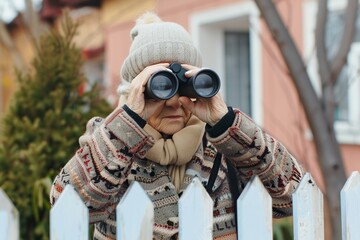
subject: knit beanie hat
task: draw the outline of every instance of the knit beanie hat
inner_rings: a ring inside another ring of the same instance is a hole
[[[200,53],[194,45],[188,32],[181,26],[172,22],[164,22],[154,13],[148,12],[138,18],[134,27],[131,31],[130,34],[133,41],[128,56],[125,60],[121,68],[121,75],[122,79],[130,82],[147,66],[159,63],[166,62],[170,63],[173,62],[185,63],[194,66],[201,67],[202,61]]]

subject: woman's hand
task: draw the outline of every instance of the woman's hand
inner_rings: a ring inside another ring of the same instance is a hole
[[[145,99],[144,93],[146,85],[150,77],[155,73],[162,70],[166,70],[171,71],[167,67],[170,65],[167,63],[163,63],[159,64],[153,65],[147,67],[140,73],[135,77],[131,83],[128,97],[126,103],[129,108],[136,113],[146,121],[159,107],[165,103],[165,100]]]
[[[218,92],[214,97],[210,98],[199,98],[193,101],[189,98],[185,96],[178,97],[180,102],[184,108],[190,111],[201,120],[207,123],[212,126],[213,126],[228,112],[228,108],[221,95]],[[190,69],[184,75],[189,78],[194,75],[202,69],[189,65],[183,64],[182,66],[187,69]]]

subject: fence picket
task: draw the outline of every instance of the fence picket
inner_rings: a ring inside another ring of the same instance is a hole
[[[117,221],[117,239],[124,240],[152,240],[153,234],[154,214],[154,210],[153,205],[146,193],[143,189],[138,182],[133,182],[130,186],[127,191],[118,205],[116,209]]]
[[[293,195],[293,218],[294,236],[294,240],[324,240],[324,218],[323,199],[323,195],[313,179],[310,173],[306,173],[303,178]]]
[[[84,240],[88,240],[89,230],[89,213],[88,209],[83,202],[77,193],[71,185],[67,185],[63,191],[59,198],[53,207],[50,212],[50,239],[55,240],[64,240],[73,239]]]
[[[194,178],[182,195],[179,201],[179,239],[182,240],[194,239],[203,240],[212,240],[213,220],[213,202],[211,198],[206,191],[198,178]]]
[[[238,240],[248,240],[257,239],[268,240],[272,240],[272,200],[269,194],[263,185],[258,176],[253,176],[239,197],[237,201],[237,207],[238,235]]]
[[[358,171],[354,171],[347,180],[344,186],[341,191],[341,211],[342,233],[342,240],[356,240],[360,239],[360,222],[354,220],[359,218],[360,214],[360,175]]]
[[[13,204],[6,194],[1,188],[0,190],[0,240],[18,240],[19,238],[19,214],[17,210],[14,206]]]
[[[250,240],[254,239],[271,240],[273,236],[272,219],[272,200],[258,176],[253,176],[238,199],[237,206],[238,240]],[[117,239],[126,240],[152,240],[153,236],[154,212],[153,204],[146,193],[138,182],[133,182],[116,208],[117,220]],[[293,195],[293,218],[294,240],[324,240],[324,220],[323,195],[313,179],[310,173],[306,173]],[[208,240],[212,239],[213,218],[213,202],[198,178],[194,178],[179,200],[179,240],[192,239]],[[67,185],[50,212],[50,239],[55,240],[74,239],[87,240],[89,231],[89,211],[77,193],[71,185]],[[360,175],[359,171],[354,171],[348,178],[341,192],[341,205],[342,239],[347,240],[360,239],[360,223],[356,220],[360,214]],[[20,239],[19,228],[19,212],[0,187],[0,240],[16,240]]]

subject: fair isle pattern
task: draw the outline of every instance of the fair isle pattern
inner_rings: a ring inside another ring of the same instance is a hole
[[[127,189],[133,180],[139,182],[155,206],[154,240],[167,240],[178,234],[178,205],[179,197],[171,181],[167,167],[144,159],[147,150],[151,148],[154,143],[153,137],[148,135],[124,110],[120,108],[111,113],[106,119],[94,118],[88,122],[86,132],[80,139],[80,148],[55,179],[51,192],[51,204],[55,203],[66,184],[72,184],[80,195],[90,212],[90,221],[95,224],[94,239],[116,239],[116,218],[115,209]],[[254,124],[252,120],[238,110],[234,110],[235,118],[233,125],[221,135],[215,138],[207,137],[209,143],[205,146],[200,146],[187,166],[183,183],[180,192],[184,190],[196,175],[203,183],[207,184],[217,151],[223,153],[219,171],[210,195],[214,202],[214,222],[213,238],[221,240],[236,239],[236,232],[234,208],[228,181],[226,159],[230,159],[238,169],[239,184],[245,184],[255,173],[259,176],[273,199],[273,217],[279,217],[291,215],[292,200],[291,195],[299,183],[303,173],[301,168],[285,147]]]
[[[236,116],[238,116],[235,120],[233,126],[231,127],[220,136],[216,138],[212,138],[208,136],[208,140],[213,143],[215,147],[233,161],[237,169],[242,182],[247,183],[253,175],[258,175],[267,190],[273,199],[273,211],[274,217],[280,217],[290,215],[292,203],[291,198],[291,194],[295,189],[302,177],[302,172],[301,167],[282,144],[258,127],[254,127],[253,121],[247,116],[236,109],[234,109]]]
[[[153,162],[141,160],[133,163],[130,174],[129,179],[138,181],[142,187],[147,193],[154,206],[154,218],[156,219],[154,229],[154,237],[159,240],[163,236],[169,238],[178,231],[178,226],[174,223],[170,223],[172,219],[177,218],[178,212],[177,205],[179,198],[173,185],[170,180],[168,171],[166,166],[160,166]]]
[[[225,235],[219,237],[215,237],[212,239],[217,240],[236,240],[237,238],[237,237],[236,233],[233,233]]]

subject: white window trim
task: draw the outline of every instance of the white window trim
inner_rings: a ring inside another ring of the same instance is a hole
[[[224,43],[224,29],[220,27],[218,28],[208,27],[209,25],[219,23],[233,19],[242,17],[246,17],[249,21],[249,27],[250,43],[251,69],[250,69],[252,89],[251,98],[252,118],[257,124],[262,125],[263,120],[262,115],[262,86],[261,77],[262,75],[261,44],[259,36],[260,30],[260,23],[259,18],[260,14],[256,5],[252,2],[246,2],[227,5],[214,9],[207,10],[203,12],[194,13],[190,19],[190,31],[196,45],[202,53],[203,59],[203,66],[211,68],[215,70],[223,81],[226,81],[225,77],[224,54],[225,50]],[[223,84],[220,91],[224,98],[226,93],[225,85]],[[212,49],[212,52],[205,51],[205,49]],[[206,39],[206,41],[202,41],[202,39]]]
[[[304,39],[305,61],[308,61],[308,72],[317,94],[321,94],[319,75],[317,71],[317,64],[315,50],[315,39],[314,32],[315,32],[317,8],[318,1],[310,1],[304,4]],[[349,90],[350,101],[349,102],[349,121],[345,122],[337,121],[335,124],[335,129],[339,143],[344,144],[360,144],[360,109],[359,105],[360,99],[359,97],[360,93],[360,82],[358,78],[351,86]],[[352,64],[358,64],[360,56],[360,46],[358,43],[352,45],[351,52],[348,57],[349,63]],[[347,1],[343,0],[334,0],[329,2],[328,6],[330,10],[334,11],[346,8]]]

